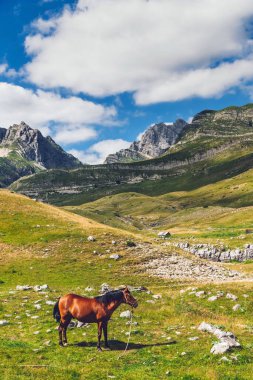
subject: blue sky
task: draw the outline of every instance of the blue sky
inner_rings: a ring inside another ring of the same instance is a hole
[[[45,135],[49,134],[66,149],[87,163],[101,163],[107,154],[126,147],[151,124],[160,121],[171,122],[179,118],[187,120],[202,109],[219,109],[232,105],[241,105],[251,102],[253,94],[253,1],[246,0],[210,0],[83,0],[75,1],[53,0],[0,0],[0,7],[0,125],[5,127],[24,120],[32,127],[40,129]]]

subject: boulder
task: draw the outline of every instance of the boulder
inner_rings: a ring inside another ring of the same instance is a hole
[[[131,318],[132,313],[130,312],[132,311],[127,310],[125,311],[120,313],[120,317],[123,318]]]
[[[122,257],[121,256],[117,254],[111,254],[110,257],[111,259],[118,260]]]
[[[10,323],[6,320],[0,320],[0,326],[4,326],[8,324]]]

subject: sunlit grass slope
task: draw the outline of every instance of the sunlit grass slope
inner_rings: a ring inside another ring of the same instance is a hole
[[[198,298],[189,290],[181,294],[180,289],[187,289],[190,285],[180,281],[165,281],[149,276],[138,267],[139,255],[126,248],[126,240],[131,239],[138,243],[144,241],[141,236],[108,227],[62,210],[4,191],[0,191],[0,320],[7,320],[9,324],[0,327],[0,378],[4,380],[14,380],[35,379],[45,380],[122,379],[126,380],[147,379],[220,379],[225,380],[252,379],[253,335],[253,321],[252,284],[247,282],[220,284],[191,284],[206,292],[204,298]],[[47,303],[68,292],[97,295],[101,284],[106,282],[113,286],[128,284],[134,286],[146,286],[152,293],[133,293],[139,299],[139,306],[134,313],[134,321],[138,323],[133,329],[129,349],[125,355],[119,358],[125,347],[129,329],[125,319],[119,318],[119,312],[128,308],[123,306],[115,312],[109,327],[109,338],[112,348],[111,352],[96,353],[96,326],[72,329],[68,333],[70,347],[62,348],[58,346],[58,334],[55,322],[52,318],[52,306]],[[203,321],[214,323],[234,332],[242,345],[242,349],[226,354],[228,362],[220,361],[220,357],[213,356],[210,351],[214,337],[198,331],[197,326]],[[207,301],[208,293],[214,294],[219,290],[228,291],[237,295],[242,310],[236,312],[232,310],[234,302],[224,297],[213,303]],[[16,291],[16,285],[36,285],[48,284],[49,288],[45,293],[38,293],[32,290]],[[118,262],[109,258],[111,253],[119,253],[122,257]],[[96,241],[92,242],[86,241],[89,235],[95,236]],[[160,294],[162,298],[154,299],[151,294]],[[85,289],[88,285],[94,289],[89,293]],[[188,339],[193,337],[199,337],[194,341]],[[162,253],[171,253],[168,248]],[[42,306],[38,310],[35,305]]]
[[[130,231],[142,231],[146,234],[161,229],[169,229],[175,234],[181,236],[194,236],[215,238],[220,237],[226,238],[235,237],[245,233],[245,230],[253,228],[253,169],[231,178],[213,183],[190,191],[171,192],[162,196],[151,196],[135,193],[124,193],[105,197],[94,202],[84,204],[80,206],[73,206],[65,207],[69,210],[81,215],[88,216],[96,220],[116,227],[120,227]],[[245,240],[237,240],[237,244],[244,244]],[[249,236],[245,239],[250,242],[252,236]],[[231,244],[234,245],[236,241],[232,241]]]

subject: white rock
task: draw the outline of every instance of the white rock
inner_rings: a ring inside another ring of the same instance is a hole
[[[103,283],[101,286],[100,292],[103,293],[105,293],[113,290],[111,286],[108,284],[107,283]]]
[[[90,292],[94,291],[94,288],[88,286],[88,287],[85,288],[85,291]]]
[[[37,304],[35,304],[34,307],[38,310],[42,309],[41,308],[41,305]]]
[[[227,332],[222,330],[215,326],[204,322],[202,322],[198,328],[198,329],[202,331],[206,331],[216,336],[219,340],[219,342],[214,344],[211,350],[211,353],[216,354],[221,354],[226,352],[231,349],[229,348],[236,347],[240,347],[240,343],[236,340],[236,338],[231,332]]]
[[[196,297],[203,297],[201,296],[205,295],[205,291],[200,291],[195,293]]]
[[[16,288],[16,290],[28,290],[32,289],[32,286],[26,285],[21,286],[23,285],[17,285]]]
[[[216,355],[218,354],[222,354],[228,351],[230,348],[229,344],[226,342],[221,342],[214,344],[213,347],[212,347],[210,352]]]
[[[87,240],[91,242],[94,242],[96,240],[94,236],[88,236]]]
[[[220,361],[229,362],[230,362],[232,361],[225,356],[224,356],[222,357],[221,357]]]
[[[195,336],[197,337],[189,337],[188,340],[191,341],[195,341],[199,339],[199,337]]]
[[[55,301],[47,300],[44,302],[48,305],[54,305],[55,303]]]
[[[46,284],[42,285],[35,285],[33,288],[34,291],[37,292],[38,292],[48,289],[48,285]]]
[[[213,302],[217,300],[219,298],[216,296],[212,296],[208,298],[208,301]]]
[[[163,297],[159,294],[158,294],[151,296],[155,299],[160,299]]]
[[[227,299],[231,299],[231,300],[235,301],[239,298],[237,296],[231,293],[227,293],[226,296]]]
[[[116,241],[114,240],[112,240],[112,245],[116,245]]]
[[[234,310],[232,311],[236,311],[240,309],[241,307],[241,305],[239,304],[235,304],[237,305],[234,305],[232,309]]]
[[[110,258],[115,260],[119,260],[121,256],[117,254],[113,254],[109,256],[111,257]]]
[[[131,318],[131,311],[127,310],[125,311],[120,313],[120,317],[123,318]]]
[[[0,320],[0,326],[4,326],[8,324],[10,323],[6,320]]]

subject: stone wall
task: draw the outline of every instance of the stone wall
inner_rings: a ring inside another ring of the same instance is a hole
[[[191,245],[187,242],[181,242],[177,243],[172,244],[179,248],[200,258],[208,259],[209,260],[219,262],[224,262],[237,261],[242,262],[248,260],[253,259],[253,244],[245,244],[244,248],[231,249],[224,247],[218,247],[213,245],[205,244],[199,244]]]

